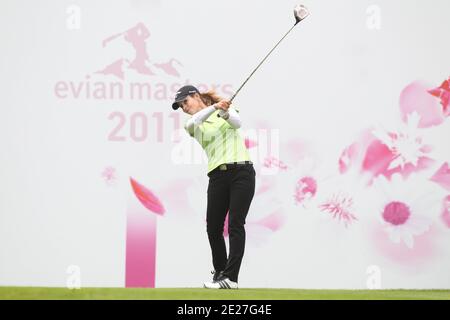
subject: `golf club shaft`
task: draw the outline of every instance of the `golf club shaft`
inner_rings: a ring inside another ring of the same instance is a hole
[[[264,62],[269,56],[276,48],[282,41],[291,31],[298,23],[298,22],[294,24],[289,30],[278,42],[263,59],[242,84],[234,94],[229,101],[232,102],[233,100],[237,95],[243,87],[249,80],[252,76]]]

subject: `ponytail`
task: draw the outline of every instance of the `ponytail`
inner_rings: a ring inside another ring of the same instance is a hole
[[[224,99],[218,95],[217,94],[214,90],[209,90],[209,91],[202,93],[200,93],[200,96],[203,102],[208,106],[212,105]]]

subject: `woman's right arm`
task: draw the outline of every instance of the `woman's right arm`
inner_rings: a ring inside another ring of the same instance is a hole
[[[207,107],[194,114],[186,123],[185,126],[186,131],[192,136],[193,136],[194,132],[194,128],[204,122],[213,112],[217,110],[215,104],[212,105]]]

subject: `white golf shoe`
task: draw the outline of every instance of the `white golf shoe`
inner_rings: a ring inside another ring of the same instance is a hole
[[[238,283],[230,280],[229,278],[222,278],[222,279],[215,281],[209,282],[205,282],[204,284],[204,288],[213,289],[238,289]]]

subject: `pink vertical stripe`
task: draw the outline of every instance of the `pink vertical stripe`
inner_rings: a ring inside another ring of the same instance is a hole
[[[133,287],[155,288],[156,243],[157,219],[156,215],[152,214],[139,203],[135,197],[127,208],[127,222],[126,245],[126,275],[125,284],[126,288]]]
[[[165,214],[165,209],[163,205],[156,195],[151,190],[130,177],[130,181],[133,192],[127,208],[126,264],[126,280],[125,278],[126,287],[146,287],[155,288],[155,283],[156,247],[157,225],[157,219],[156,214],[161,215]]]

